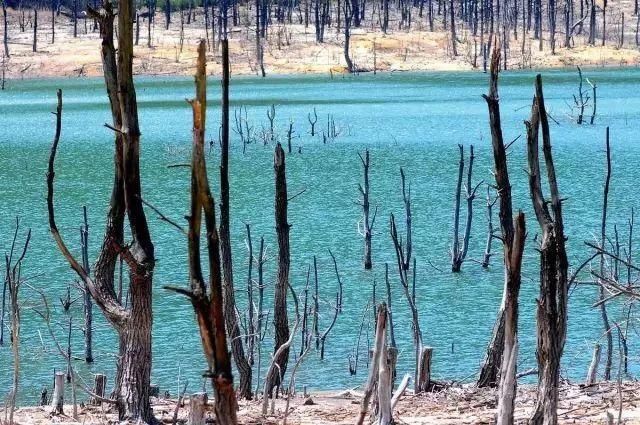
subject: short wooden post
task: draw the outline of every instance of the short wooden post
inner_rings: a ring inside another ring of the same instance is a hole
[[[387,355],[391,377],[391,388],[395,387],[395,382],[397,375],[396,369],[398,356],[398,349],[395,347],[387,347]]]
[[[595,384],[597,379],[597,374],[599,362],[600,362],[601,346],[599,343],[594,346],[593,356],[589,367],[585,385],[589,386]]]
[[[65,376],[65,372],[56,372],[54,379],[54,388],[52,400],[52,405],[53,413],[58,414],[63,414],[64,396]]]
[[[433,351],[433,347],[422,347],[418,361],[418,378],[416,384],[416,388],[417,392],[425,392],[430,390],[431,384],[431,362]]]
[[[46,406],[48,403],[48,390],[46,386],[42,388],[40,400],[40,406]]]
[[[207,393],[195,393],[190,396],[190,407],[189,416],[187,424],[190,425],[205,425],[205,421],[207,400]]]
[[[104,398],[107,380],[106,375],[102,374],[96,374],[94,377],[94,394],[100,398]],[[97,406],[101,405],[101,399],[94,397],[92,397],[91,402],[92,405],[97,405]]]

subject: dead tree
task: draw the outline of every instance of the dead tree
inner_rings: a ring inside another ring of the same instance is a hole
[[[498,197],[491,199],[490,192],[490,185],[487,185],[486,203],[487,213],[487,227],[488,225],[487,237],[483,259],[481,264],[483,268],[487,268],[489,265],[490,259],[493,254],[491,251],[492,249],[492,242],[494,238],[493,213],[493,207],[497,201]]]
[[[140,144],[140,131],[138,123],[137,104],[132,72],[133,48],[133,1],[121,0],[118,10],[118,46],[117,55],[114,47],[113,32],[114,13],[110,2],[105,1],[101,10],[89,12],[100,22],[102,41],[102,54],[103,70],[114,123],[107,126],[115,130],[114,180],[103,245],[95,267],[93,278],[85,272],[82,266],[71,254],[57,228],[53,198],[54,162],[61,130],[62,94],[58,91],[58,104],[55,139],[52,146],[47,176],[47,203],[50,229],[59,249],[74,271],[88,287],[92,296],[118,334],[119,350],[114,393],[118,403],[119,417],[149,422],[154,420],[149,401],[150,374],[151,370],[152,282],[155,261],[154,251],[142,203],[139,160]],[[118,301],[114,289],[114,270],[118,257],[122,258],[129,268],[130,280],[128,306],[123,305]],[[128,219],[132,240],[127,245],[124,240],[124,228],[125,214]]]
[[[80,290],[83,300],[85,355],[85,360],[88,364],[93,362],[92,345],[92,323],[93,315],[92,311],[93,305],[91,295],[86,285],[83,281],[80,286]],[[83,224],[80,229],[81,249],[81,255],[82,267],[87,275],[91,274],[88,253],[88,248],[89,230],[86,205],[83,209]]]
[[[405,210],[406,232],[404,259],[402,266],[405,271],[409,270],[412,256],[412,224],[411,201],[411,187],[410,182],[407,188],[404,170],[400,168],[403,201]]]
[[[590,124],[593,125],[595,120],[596,115],[597,101],[597,86],[594,82],[593,84],[587,77],[586,82],[591,86],[592,90],[592,96],[593,100],[592,107],[592,112],[590,120]]]
[[[380,359],[385,349],[386,329],[387,311],[385,303],[381,303],[377,308],[376,323],[375,341],[367,383],[364,389],[364,393],[361,404],[360,414],[357,421],[357,425],[362,425],[366,417],[371,399],[372,396],[377,384]]]
[[[349,53],[350,43],[351,29],[351,25],[353,17],[353,10],[350,1],[346,0],[343,1],[344,19],[344,55],[345,61],[347,65],[347,71],[351,73],[355,72],[355,69]]]
[[[537,311],[537,345],[538,377],[537,400],[530,424],[557,424],[558,391],[560,374],[560,363],[566,338],[567,324],[567,313],[568,263],[566,251],[562,212],[562,201],[560,197],[552,154],[548,120],[544,100],[541,75],[536,76],[536,93],[532,109],[531,121],[527,124],[528,144],[529,183],[534,212],[542,233],[540,244],[540,292]],[[542,129],[543,154],[551,196],[550,203],[545,199],[542,189],[538,142],[538,126]]]
[[[274,313],[275,340],[274,353],[278,353],[273,360],[278,370],[276,374],[274,368],[267,377],[268,383],[266,387],[267,391],[263,396],[273,398],[273,390],[280,387],[282,377],[286,371],[289,355],[289,346],[278,352],[279,348],[288,341],[290,332],[288,323],[286,298],[289,285],[290,254],[289,245],[289,236],[290,226],[287,220],[288,201],[285,162],[285,153],[280,143],[277,143],[274,156],[275,190],[275,219],[279,250],[278,257],[278,266],[274,297]]]
[[[394,215],[390,215],[390,233],[396,255],[397,264],[400,281],[403,291],[411,312],[412,318],[412,325],[415,354],[415,363],[414,372],[415,380],[414,384],[416,393],[427,391],[428,382],[422,382],[419,378],[422,374],[423,342],[421,329],[419,323],[419,317],[416,305],[409,288],[409,279],[407,271],[403,265],[409,262],[405,256],[407,251],[402,245],[397,232]]]
[[[7,13],[6,0],[2,0],[3,20],[3,28],[4,26],[3,37],[4,55],[6,58],[10,58],[10,56],[8,44],[8,28]]]
[[[214,392],[216,418],[218,423],[228,425],[237,423],[237,403],[233,383],[231,361],[228,351],[223,305],[222,270],[220,254],[220,245],[216,223],[215,202],[209,185],[206,167],[204,146],[206,117],[206,42],[201,40],[198,47],[198,57],[196,79],[196,98],[190,101],[193,113],[193,143],[191,165],[191,192],[188,239],[188,256],[190,289],[168,287],[166,288],[187,296],[191,302],[196,316],[208,369],[205,375],[211,379]],[[200,242],[203,213],[205,225],[210,278],[208,288],[204,279],[201,262]]]
[[[505,276],[503,296],[491,337],[477,383],[478,387],[495,386],[499,383],[499,375],[504,348],[505,326],[505,304],[510,289],[518,286],[521,279],[519,266],[516,261],[514,239],[515,233],[513,221],[511,187],[508,171],[506,152],[501,126],[498,90],[498,77],[500,65],[500,47],[495,43],[491,58],[489,91],[488,95],[483,95],[488,105],[494,161],[494,173],[499,200],[499,217],[504,254]]]
[[[509,281],[511,285],[506,288],[504,307],[505,313],[504,349],[502,355],[498,393],[498,405],[497,424],[504,425],[510,425],[514,423],[514,417],[517,377],[518,340],[517,336],[518,326],[518,300],[521,283],[519,279]],[[512,251],[510,260],[518,273],[520,273],[526,235],[524,214],[520,211],[514,221],[515,232]]]
[[[369,150],[366,148],[364,157],[358,152],[363,168],[364,181],[363,185],[358,184],[358,188],[363,198],[359,202],[363,209],[362,225],[358,224],[358,231],[364,238],[364,266],[365,270],[370,270],[372,267],[371,253],[372,231],[375,221],[377,213],[377,206],[375,209],[372,217],[370,217],[370,205],[369,196],[370,192],[369,177],[370,159]]]
[[[454,214],[453,244],[452,249],[452,263],[451,261],[452,272],[460,272],[462,264],[466,257],[468,250],[473,214],[473,203],[477,190],[482,183],[478,183],[475,187],[471,187],[473,164],[475,158],[474,154],[473,145],[470,145],[470,151],[469,164],[467,172],[467,179],[465,187],[465,194],[467,205],[466,221],[462,244],[460,244],[459,233],[460,209],[462,184],[464,167],[464,153],[462,145],[458,145],[460,152],[459,170],[455,201]]]
[[[312,137],[315,136],[315,125],[317,122],[318,118],[316,110],[316,109],[314,106],[313,112],[313,116],[314,118],[312,120],[311,113],[308,113],[308,120],[311,126],[310,132]]]
[[[219,230],[223,276],[224,315],[230,340],[233,358],[239,373],[239,385],[238,392],[241,398],[252,399],[252,370],[245,355],[237,317],[233,277],[230,226],[229,150],[229,70],[229,54],[228,41],[226,37],[221,41],[222,51],[222,101],[220,179],[220,226]]]
[[[610,380],[611,374],[613,346],[612,328],[608,316],[605,299],[607,295],[602,281],[604,277],[605,267],[605,259],[603,253],[600,256],[600,265],[599,270],[600,274],[599,281],[599,306],[603,324],[604,332],[606,336],[607,343],[605,360],[604,375],[605,380]],[[606,173],[603,192],[603,201],[600,240],[600,249],[604,249],[607,237],[606,230],[608,207],[608,199],[610,182],[612,170],[611,165],[611,153],[609,139],[609,127],[607,127],[605,143],[606,151]]]
[[[19,301],[19,292],[24,281],[22,277],[22,269],[23,263],[29,244],[31,236],[31,229],[28,230],[21,254],[14,262],[15,247],[20,226],[20,220],[16,217],[15,231],[11,248],[9,253],[5,253],[5,283],[8,287],[11,324],[11,339],[13,362],[12,387],[7,401],[9,405],[9,420],[8,424],[14,424],[13,420],[19,388],[20,368],[20,340],[21,318],[21,307]]]
[[[38,18],[38,13],[37,8],[34,7],[33,10],[34,14],[33,21],[33,39],[32,50],[34,53],[37,52],[37,38]]]

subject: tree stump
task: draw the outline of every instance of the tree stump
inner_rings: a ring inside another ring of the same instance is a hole
[[[149,396],[152,397],[159,397],[160,393],[160,387],[157,385],[150,385],[149,390]]]
[[[422,392],[428,391],[430,387],[431,363],[433,348],[431,347],[422,347],[419,358],[418,362],[418,372],[417,383],[416,387]]]
[[[94,377],[94,394],[102,398],[104,398],[107,380],[106,375],[102,374],[96,374]],[[90,403],[97,406],[101,405],[101,400],[95,397],[92,397]]]
[[[207,393],[195,393],[190,396],[190,408],[188,420],[187,425],[205,425],[206,417]]]
[[[63,414],[64,396],[65,376],[65,372],[56,372],[54,379],[54,388],[51,406],[54,414]]]
[[[589,367],[585,385],[589,386],[595,384],[597,380],[598,365],[599,365],[601,353],[601,345],[597,343],[594,347],[593,356]]]

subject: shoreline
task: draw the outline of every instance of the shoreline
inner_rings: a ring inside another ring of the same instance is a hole
[[[459,425],[474,423],[490,423],[494,421],[497,404],[497,389],[477,388],[472,385],[446,387],[443,391],[415,395],[408,389],[400,399],[393,413],[395,419],[407,424]],[[590,386],[563,383],[561,387],[558,412],[559,423],[601,424],[606,422],[610,417],[617,418],[620,413],[624,424],[640,424],[640,383],[635,381],[622,381],[620,385],[616,382],[600,382]],[[291,397],[287,420],[291,424],[352,424],[357,417],[361,404],[362,392],[352,389],[343,391],[311,392],[306,396],[298,393]],[[78,422],[71,417],[72,405],[64,404],[64,415],[51,415],[51,406],[22,406],[15,411],[17,424],[41,425],[55,423],[94,425],[109,423],[117,423],[114,410],[107,406],[80,405]],[[286,398],[276,399],[273,410],[264,417],[261,413],[262,399],[239,401],[238,419],[240,424],[281,424],[285,416]],[[526,424],[533,409],[536,393],[536,384],[518,385],[515,409],[515,424]],[[162,423],[172,423],[178,401],[173,394],[170,398],[153,398],[152,404],[155,416]],[[177,408],[177,423],[184,423],[189,415],[188,393],[185,403]],[[214,418],[213,406],[210,402],[206,408],[206,416]]]

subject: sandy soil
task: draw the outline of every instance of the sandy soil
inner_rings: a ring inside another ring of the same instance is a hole
[[[352,29],[351,56],[357,67],[368,70],[375,68],[380,71],[469,70],[482,67],[482,59],[478,52],[480,40],[459,28],[458,56],[451,57],[448,34],[438,27],[434,32],[427,31],[426,22],[414,21],[411,31],[395,30],[386,35],[368,22],[363,28]],[[62,15],[56,18],[55,44],[51,44],[51,14],[44,11],[39,13],[37,52],[32,52],[33,32],[31,26],[32,12],[25,12],[25,32],[20,32],[18,21],[20,12],[9,10],[9,27],[10,57],[6,63],[7,78],[99,76],[101,72],[99,49],[100,42],[98,33],[92,31],[92,21],[83,21],[78,22],[78,37],[74,38],[70,20]],[[313,26],[295,25],[280,26],[273,23],[264,51],[266,74],[336,73],[345,71],[343,52],[344,36],[329,28],[323,44],[316,44]],[[157,22],[152,28],[152,48],[147,47],[147,22],[141,22],[139,43],[135,48],[134,71],[140,75],[193,75],[197,41],[205,35],[202,10],[196,13],[196,21],[184,26],[182,50],[180,46],[180,16],[175,12],[169,30],[165,30],[162,13],[157,14]],[[591,66],[636,66],[640,64],[640,52],[634,47],[634,34],[626,34],[626,48],[615,48],[613,39],[605,46],[584,46],[583,36],[576,37],[576,47],[570,49],[558,48],[556,56],[549,54],[547,42],[542,53],[538,48],[538,41],[527,38],[523,51],[521,40],[510,40],[509,68],[552,68],[578,65]],[[254,30],[247,25],[233,30],[230,36],[232,74],[256,74],[256,51]],[[220,57],[213,45],[209,53],[209,69],[212,74],[219,74]]]
[[[402,397],[394,413],[394,419],[402,424],[488,424],[494,422],[495,406],[495,390],[458,387],[448,389],[442,392],[416,396],[409,394]],[[574,385],[561,387],[561,399],[559,411],[560,424],[607,424],[607,416],[611,415],[617,423],[620,407],[619,388],[615,383],[604,383],[587,388]],[[288,424],[351,424],[355,422],[360,408],[361,393],[354,390],[337,393],[313,394],[306,399],[300,396],[292,399],[287,420]],[[49,407],[31,407],[18,409],[16,413],[17,423],[38,425],[56,423],[76,424],[81,423],[86,425],[115,423],[114,413],[105,408],[91,406],[79,408],[79,422],[66,415],[52,416]],[[283,424],[285,403],[283,399],[277,401],[274,412],[264,417],[260,414],[261,401],[241,402],[239,416],[241,424]],[[623,400],[621,417],[624,424],[640,424],[640,382],[624,382],[620,388]],[[516,423],[525,423],[532,410],[535,394],[535,386],[520,386],[518,393],[516,412]],[[153,404],[156,417],[165,423],[172,423],[177,400],[159,399]],[[186,421],[189,407],[188,402],[178,410],[178,424]],[[65,405],[65,413],[70,415],[73,407]],[[213,410],[207,413],[213,419]]]

